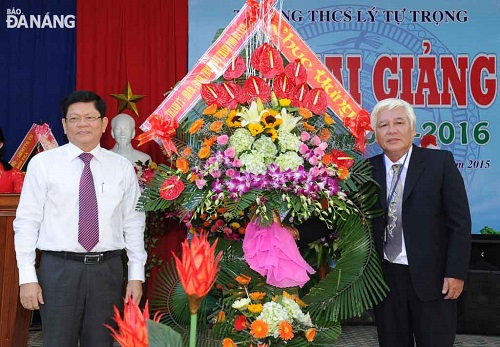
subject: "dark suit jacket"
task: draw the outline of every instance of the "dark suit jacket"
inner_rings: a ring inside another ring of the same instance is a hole
[[[402,214],[403,231],[412,283],[417,296],[424,301],[434,300],[442,297],[441,291],[444,277],[464,279],[469,266],[471,227],[471,220],[468,201],[463,180],[457,168],[452,154],[448,151],[433,149],[425,149],[413,145],[412,155],[410,160],[404,188]],[[379,199],[380,207],[385,209],[386,203],[386,173],[383,154],[370,158],[373,168],[373,177],[380,184]],[[385,218],[374,219],[374,237],[377,250],[383,258],[383,240],[385,228]]]

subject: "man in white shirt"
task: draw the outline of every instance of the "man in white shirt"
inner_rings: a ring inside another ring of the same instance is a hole
[[[109,121],[105,116],[105,103],[97,94],[87,91],[77,91],[68,95],[61,103],[63,128],[69,140],[68,144],[36,155],[29,163],[14,223],[16,253],[19,271],[20,295],[21,304],[28,310],[40,309],[45,346],[86,347],[113,346],[113,341],[108,329],[102,325],[112,323],[113,306],[122,304],[123,270],[121,256],[125,248],[128,259],[128,281],[124,296],[138,302],[142,295],[142,283],[145,279],[144,267],[147,256],[144,246],[145,214],[135,210],[140,191],[134,170],[129,161],[121,156],[100,147],[100,139]],[[97,211],[87,213],[94,216],[95,231],[85,230],[81,207],[81,175],[90,165],[93,202],[97,201]],[[42,255],[39,270],[35,271],[35,249],[39,249]],[[85,164],[81,153],[90,153],[90,164]],[[90,233],[94,239],[90,244],[84,240]]]

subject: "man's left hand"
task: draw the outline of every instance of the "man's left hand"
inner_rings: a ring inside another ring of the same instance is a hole
[[[463,291],[464,281],[460,279],[445,277],[444,280],[442,290],[442,294],[445,295],[444,299],[457,299]]]
[[[129,298],[132,297],[132,298],[136,304],[138,304],[142,296],[142,281],[138,280],[132,280],[128,282],[126,289],[125,301],[128,302]]]

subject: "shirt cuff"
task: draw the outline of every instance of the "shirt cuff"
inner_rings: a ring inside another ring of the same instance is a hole
[[[133,263],[129,262],[128,265],[128,281],[135,280],[139,280],[143,282],[145,282],[145,270],[143,265],[141,264]]]
[[[19,271],[19,285],[27,283],[38,283],[38,281],[35,268],[34,266],[25,266],[27,267],[20,268]]]

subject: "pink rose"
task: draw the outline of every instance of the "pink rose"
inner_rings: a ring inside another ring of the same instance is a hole
[[[309,149],[307,145],[305,144],[301,144],[299,147],[299,152],[303,155],[307,153]]]
[[[235,149],[231,147],[227,148],[224,152],[224,155],[230,158],[234,158],[236,154]]]
[[[227,144],[229,138],[228,135],[224,135],[226,134],[218,136],[217,141],[218,144],[223,145]]]
[[[318,164],[318,160],[317,157],[313,156],[309,159],[309,163],[312,165],[316,165]]]
[[[318,138],[320,137],[316,135],[312,137],[311,143],[315,146],[319,146],[321,143],[322,142],[320,138]]]
[[[304,131],[302,132],[300,137],[301,141],[306,141],[310,139],[310,134],[307,132]]]
[[[197,179],[195,182],[196,185],[198,189],[202,189],[206,184],[206,180],[204,179]]]

